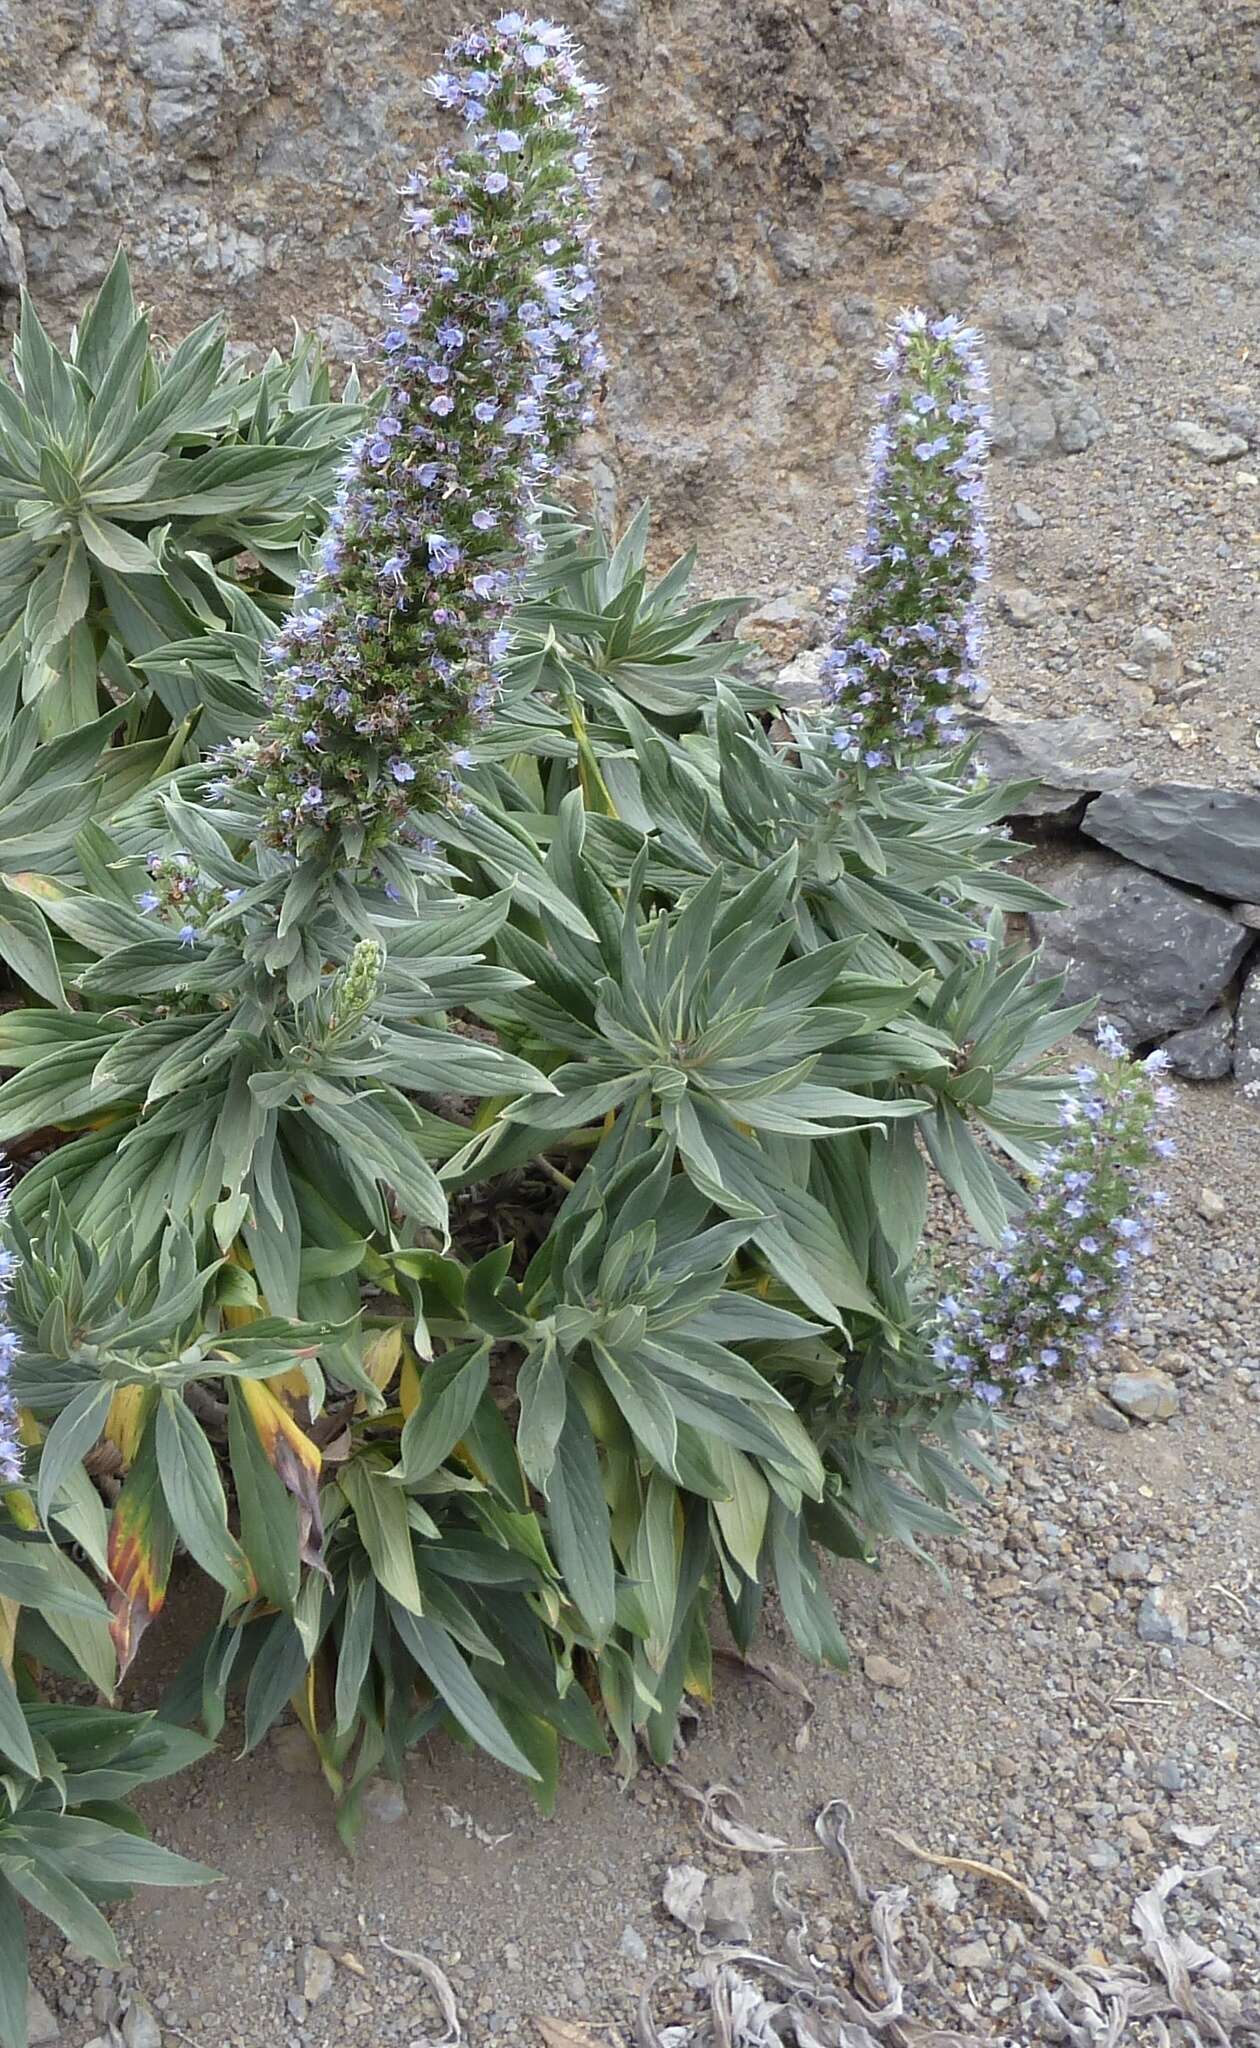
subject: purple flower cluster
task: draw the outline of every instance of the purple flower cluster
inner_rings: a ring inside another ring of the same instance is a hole
[[[264,792],[269,841],[295,855],[336,840],[352,862],[388,838],[406,812],[455,797],[472,736],[491,713],[507,639],[505,623],[525,559],[538,545],[534,516],[538,489],[576,433],[593,418],[593,397],[604,363],[597,334],[591,114],[601,89],[583,78],[567,30],[511,13],[453,43],[428,89],[441,107],[463,119],[464,139],[406,186],[407,248],[386,283],[389,325],[382,342],[383,397],[373,424],[351,451],[313,577],[300,586],[293,611],[270,656],[269,716],[254,745],[231,758]]]
[[[832,593],[841,615],[822,668],[825,701],[839,714],[832,741],[846,762],[872,771],[899,763],[909,753],[958,742],[957,704],[977,692],[980,643],[977,585],[987,576],[987,544],[981,518],[988,436],[987,378],[976,333],[952,316],[933,320],[916,310],[899,315],[879,360],[890,376],[880,401],[885,415],[875,431],[866,538],[853,552],[856,574],[853,588]]]
[[[1160,1082],[1167,1056],[1156,1051],[1140,1064],[1129,1058],[1119,1034],[1104,1023],[1098,1031],[1099,1046],[1118,1063],[1102,1075],[1090,1064],[1077,1069],[1078,1094],[1067,1098],[1062,1114],[1063,1137],[1046,1159],[1018,1229],[1007,1229],[998,1248],[979,1257],[965,1280],[941,1299],[934,1355],[951,1382],[991,1407],[1022,1386],[1089,1368],[1102,1353],[1104,1338],[1124,1330],[1121,1313],[1135,1261],[1152,1254],[1154,1222],[1169,1198],[1148,1184],[1151,1163],[1173,1152],[1173,1142],[1159,1133],[1159,1113],[1172,1099],[1172,1091]]]
[[[11,1377],[18,1350],[18,1339],[9,1321],[7,1309],[8,1293],[16,1262],[11,1252],[0,1244],[0,1483],[10,1485],[20,1482],[22,1467],[18,1409],[11,1385]],[[0,1217],[7,1207],[9,1189],[0,1186]]]
[[[241,895],[240,889],[224,889],[203,874],[188,854],[176,852],[169,854],[151,854],[144,862],[149,884],[136,896],[137,905],[144,914],[156,916],[175,928],[182,944],[193,946],[202,935],[206,924],[213,915]]]

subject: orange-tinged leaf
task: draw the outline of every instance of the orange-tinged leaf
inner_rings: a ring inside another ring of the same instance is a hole
[[[117,1449],[128,1467],[135,1463],[141,1440],[152,1406],[152,1390],[139,1385],[120,1386],[111,1400],[103,1434]]]
[[[118,1656],[120,1678],[127,1672],[146,1628],[165,1603],[176,1533],[163,1497],[157,1461],[153,1423],[150,1415],[131,1468],[119,1494],[109,1528],[107,1558],[112,1581],[107,1597],[111,1618],[111,1633]]]
[[[294,1367],[272,1377],[267,1383],[277,1395],[294,1404],[307,1400],[310,1394],[310,1385],[305,1373],[300,1367]]]
[[[318,1496],[322,1462],[321,1449],[306,1435],[274,1391],[286,1375],[272,1382],[243,1376],[238,1382],[241,1396],[267,1458],[298,1506],[299,1552],[304,1561],[320,1571],[326,1570],[323,1561],[323,1528]],[[301,1381],[301,1394],[307,1393],[305,1379]]]

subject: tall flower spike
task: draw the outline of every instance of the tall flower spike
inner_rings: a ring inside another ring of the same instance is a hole
[[[981,517],[990,415],[979,335],[952,316],[935,320],[918,311],[899,314],[879,360],[890,376],[880,401],[885,415],[873,435],[867,537],[854,551],[856,576],[852,589],[836,593],[840,622],[822,665],[825,701],[839,713],[833,741],[845,760],[872,770],[898,764],[913,752],[959,741],[958,702],[977,693],[980,640],[977,588],[987,575],[987,545]]]
[[[1167,1055],[1155,1052],[1139,1063],[1129,1058],[1119,1032],[1104,1022],[1098,1029],[1099,1046],[1117,1065],[1100,1075],[1091,1064],[1077,1069],[1079,1095],[1066,1098],[1062,1137],[1033,1186],[1029,1207],[995,1252],[982,1253],[962,1282],[940,1302],[934,1354],[953,1383],[991,1406],[1025,1385],[1090,1368],[1102,1354],[1105,1337],[1119,1335],[1135,1261],[1153,1254],[1155,1222],[1168,1197],[1148,1184],[1150,1164],[1175,1149],[1159,1132],[1159,1113],[1173,1098],[1163,1079]]]
[[[22,1465],[17,1402],[12,1391],[11,1377],[18,1350],[18,1341],[8,1317],[8,1293],[15,1263],[13,1256],[6,1247],[0,1244],[0,1483],[11,1485],[20,1481]],[[7,1186],[0,1186],[0,1219],[7,1210],[9,1191]]]
[[[506,640],[505,622],[526,558],[538,545],[534,517],[538,488],[593,413],[593,395],[604,364],[595,323],[591,112],[601,90],[583,78],[569,33],[546,21],[506,13],[491,27],[458,37],[428,89],[441,108],[463,118],[464,140],[407,183],[405,215],[409,247],[387,281],[390,324],[381,344],[384,398],[373,425],[351,451],[314,578],[303,586],[270,658],[269,716],[254,747],[235,756],[238,768],[263,790],[269,842],[295,855],[333,847],[352,863],[386,840],[409,809],[434,807],[456,796],[470,740],[492,711]]]

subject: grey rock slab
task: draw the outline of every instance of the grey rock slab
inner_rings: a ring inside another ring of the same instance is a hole
[[[1242,991],[1235,1020],[1234,1073],[1243,1084],[1260,1083],[1260,962],[1251,969]]]
[[[1101,795],[1087,810],[1082,828],[1087,836],[1151,870],[1229,898],[1260,900],[1260,793],[1188,783],[1133,784]]]
[[[124,2048],[162,2048],[162,2033],[154,2014],[146,2002],[134,1998],[120,2022]]]
[[[1221,908],[1111,854],[1086,851],[1065,862],[1047,884],[1063,902],[1062,910],[1031,913],[1029,923],[1044,973],[1064,972],[1066,1000],[1097,999],[1102,1010],[1132,1043],[1144,1043],[1199,1022],[1220,1001],[1251,945],[1253,934],[1237,924]]]
[[[1218,1080],[1229,1075],[1233,1062],[1233,1019],[1227,1007],[1214,1009],[1200,1024],[1174,1034],[1165,1041],[1164,1049],[1169,1059],[1171,1071],[1180,1077],[1195,1080]]]
[[[1218,464],[1237,458],[1247,453],[1248,441],[1238,433],[1214,431],[1190,420],[1180,419],[1173,422],[1167,430],[1167,439],[1207,463]]]
[[[1024,720],[995,707],[991,712],[966,717],[969,729],[979,733],[978,759],[995,781],[1035,780],[1039,786],[1020,799],[1012,816],[1039,820],[1046,824],[1074,822],[1077,809],[1088,796],[1122,788],[1135,772],[1133,763],[1103,766],[1103,757],[1115,755],[1125,744],[1118,728],[1088,715]]]
[[[1095,1389],[1089,1389],[1084,1397],[1083,1410],[1086,1419],[1095,1426],[1110,1433],[1125,1434],[1130,1431],[1130,1424],[1118,1410]]]
[[[26,1999],[26,2017],[30,2048],[50,2048],[61,2040],[60,2024],[40,1992],[32,1985],[28,1983]]]
[[[822,666],[825,650],[818,648],[808,648],[801,651],[794,659],[779,670],[775,678],[774,687],[778,702],[786,709],[798,710],[818,706],[821,701],[823,688]]]
[[[1148,1644],[1174,1646],[1186,1643],[1189,1637],[1189,1620],[1185,1598],[1168,1585],[1161,1585],[1150,1590],[1144,1597],[1138,1612],[1137,1631],[1140,1640]]]
[[[1123,1373],[1114,1375],[1107,1383],[1106,1391],[1113,1404],[1129,1416],[1142,1421],[1166,1420],[1179,1411],[1180,1396],[1174,1381],[1156,1368],[1144,1373]]]
[[[296,1973],[298,1992],[311,2004],[317,2003],[331,1991],[335,1979],[336,1965],[333,1956],[321,1947],[312,1944],[304,1947],[299,1956]]]

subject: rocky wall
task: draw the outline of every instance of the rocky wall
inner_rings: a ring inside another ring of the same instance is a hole
[[[1254,277],[1260,256],[1254,177],[1260,7],[1226,0],[793,0],[573,0],[566,13],[610,91],[605,131],[607,327],[614,366],[602,435],[610,475],[635,496],[650,484],[665,519],[685,506],[690,529],[781,534],[816,520],[855,483],[853,415],[881,317],[907,296],[980,309],[998,333],[1001,446],[1017,461],[1068,460],[1104,432],[1115,279],[1157,304],[1193,236],[1207,240],[1223,274]],[[295,320],[318,325],[335,352],[354,355],[373,329],[374,273],[394,237],[394,187],[437,132],[421,83],[465,9],[395,0],[0,0],[0,301],[22,278],[63,328],[124,239],[163,328],[174,335],[225,304],[237,335],[272,342]]]

